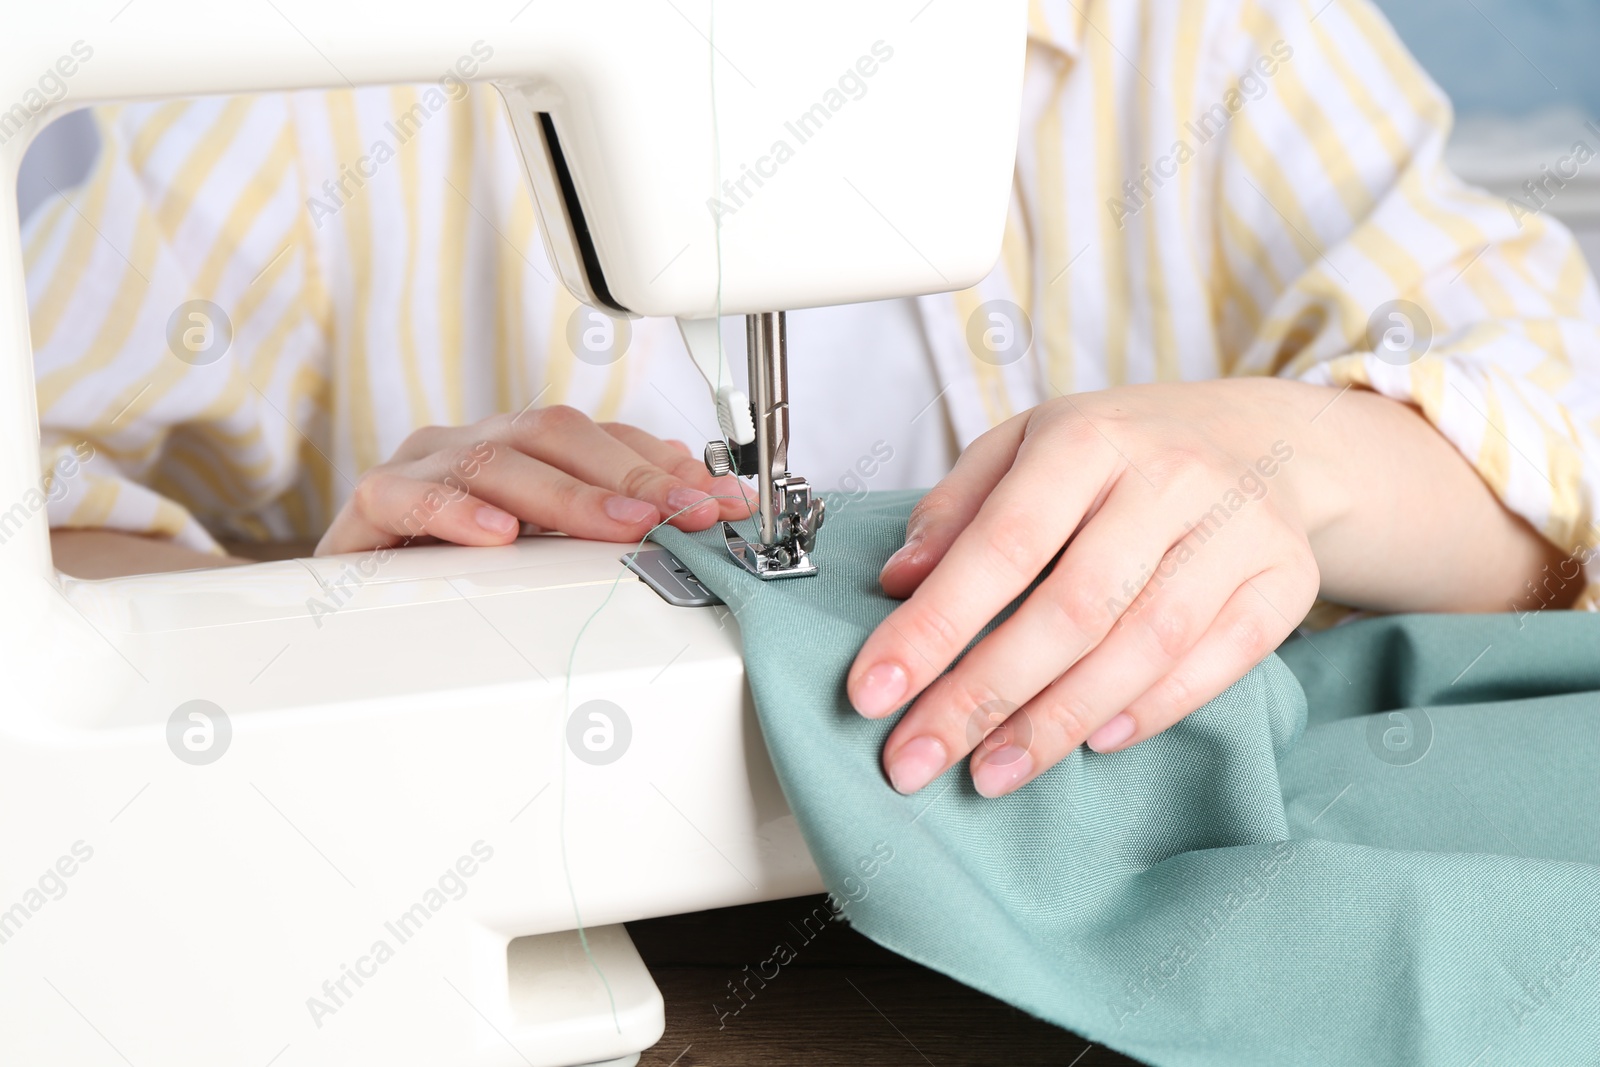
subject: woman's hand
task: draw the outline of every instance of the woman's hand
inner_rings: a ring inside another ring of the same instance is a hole
[[[637,428],[620,424],[597,424],[574,408],[558,406],[494,416],[467,427],[426,427],[411,434],[389,462],[367,471],[317,547],[318,556],[436,540],[474,546],[503,545],[517,539],[523,522],[586,539],[636,543],[665,518],[682,530],[703,530],[721,519],[746,518],[750,511],[737,478],[714,479],[682,442],[661,440]]]
[[[1345,604],[1385,610],[1502,610],[1554,550],[1500,504],[1460,454],[1411,408],[1380,396],[1269,378],[1129,387],[1059,399],[1016,417],[972,443],[951,474],[918,505],[909,521],[907,544],[885,566],[881,581],[888,594],[907,598],[868,639],[849,673],[848,693],[861,714],[881,718],[919,696],[885,744],[884,767],[897,791],[916,792],[976,748],[970,768],[977,791],[993,798],[1022,786],[1084,743],[1101,752],[1120,750],[1158,733],[1221,693],[1276,647],[1300,623],[1320,592]],[[1060,552],[1054,567],[1012,615],[947,674],[940,675],[994,616],[1029,587]]]

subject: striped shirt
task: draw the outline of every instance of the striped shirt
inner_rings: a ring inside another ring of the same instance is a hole
[[[928,484],[970,440],[1005,418],[1056,396],[1130,383],[1271,374],[1368,389],[1416,405],[1509,507],[1570,556],[1589,582],[1581,604],[1600,606],[1600,291],[1566,229],[1464,186],[1442,166],[1451,107],[1367,0],[1033,0],[1013,197],[1000,262],[976,288],[952,294],[809,312],[794,318],[795,468],[826,489]],[[531,403],[563,403],[695,443],[714,434],[710,405],[671,322],[640,319],[619,327],[581,308],[554,278],[499,98],[489,89],[421,85],[232,97],[97,109],[103,148],[89,179],[29,218],[25,249],[45,465],[89,441],[95,454],[49,503],[52,526],[130,529],[211,548],[214,536],[262,539],[316,536],[350,495],[355,479],[425,423],[457,424]],[[203,351],[221,351],[194,300],[222,310],[226,355],[175,357],[169,339],[189,329]]]

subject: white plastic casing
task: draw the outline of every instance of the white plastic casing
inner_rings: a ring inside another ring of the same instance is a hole
[[[412,549],[384,561],[328,559],[102,582],[62,582],[51,565],[45,516],[23,508],[0,549],[0,998],[7,1006],[0,1060],[13,1063],[506,1065],[625,1059],[660,1035],[661,1002],[617,922],[815,891],[820,882],[775,781],[748,702],[736,629],[714,609],[672,609],[620,567],[617,547],[538,537],[501,550]],[[50,118],[90,102],[440,80],[480,41],[493,50],[476,74],[501,88],[526,155],[551,254],[574,293],[597,300],[596,279],[627,313],[688,319],[869,300],[970,286],[990,269],[998,252],[1011,182],[1025,40],[1026,0],[821,0],[803,5],[647,0],[394,2],[137,0],[127,5],[79,1],[15,6],[0,37],[0,189],[13,190],[24,147]],[[0,521],[39,487],[38,429],[15,196],[0,195]],[[480,841],[495,855],[320,1026],[306,1005]],[[627,710],[633,735],[625,756],[604,766],[577,759],[566,729],[571,711],[597,698]],[[233,733],[227,751],[207,766],[183,762],[169,744],[168,719],[195,698],[223,708]],[[556,128],[574,196],[562,195],[539,113]],[[42,79],[80,40],[93,50],[66,78]],[[608,987],[569,932],[581,917]],[[587,268],[572,203],[593,243]]]

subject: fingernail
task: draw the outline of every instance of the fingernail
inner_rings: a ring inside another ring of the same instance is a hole
[[[649,520],[656,520],[658,513],[654,506],[646,502],[627,497],[614,495],[607,498],[602,508],[608,516],[617,521],[630,524],[634,524]]]
[[[1033,766],[1032,758],[1026,749],[1012,745],[1008,745],[989,754],[972,769],[973,786],[984,797],[994,799],[1009,793],[1031,774]]]
[[[494,533],[502,535],[513,532],[519,529],[520,523],[515,517],[497,508],[486,506],[480,506],[477,511],[475,517],[478,524],[484,529]]]
[[[887,714],[904,703],[909,683],[905,670],[897,664],[887,663],[874,666],[865,673],[855,688],[852,701],[858,712],[869,717],[878,717]]]
[[[885,570],[895,567],[912,560],[920,550],[922,546],[922,539],[918,537],[907,541],[903,546],[891,555],[884,565]]]
[[[913,794],[926,786],[945,770],[948,764],[947,750],[941,742],[933,737],[918,737],[907,743],[899,750],[891,761],[888,770],[890,781],[896,791],[906,795]]]
[[[1086,741],[1089,748],[1102,753],[1116,749],[1128,740],[1136,732],[1137,724],[1132,716],[1125,712],[1119,714],[1104,725]]]
[[[671,491],[667,497],[667,503],[674,513],[695,509],[711,500],[709,496],[703,492],[686,487],[680,487]]]

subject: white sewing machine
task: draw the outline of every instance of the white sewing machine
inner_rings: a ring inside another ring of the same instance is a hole
[[[819,517],[803,479],[787,472],[782,310],[968,287],[997,257],[1012,173],[1025,38],[1026,0],[817,0],[805,5],[669,0],[272,1],[111,0],[30,5],[12,10],[0,51],[0,525],[0,677],[0,1061],[7,1064],[552,1066],[633,1061],[663,1033],[663,1001],[620,924],[628,920],[815,892],[821,883],[776,783],[751,712],[733,620],[715,609],[674,607],[618,564],[619,547],[546,536],[491,550],[436,548],[94,582],[64,579],[53,569],[39,490],[37,422],[14,188],[23,149],[44,124],[67,109],[110,100],[440,80],[481,42],[493,52],[471,72],[502,92],[522,148],[553,260],[576,295],[621,314],[679,317],[690,350],[714,389],[725,434],[707,457],[760,478],[761,539],[733,546],[764,577],[806,572]],[[754,411],[734,389],[716,338],[717,314],[749,314]]]

